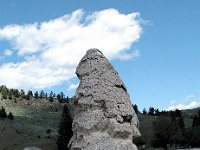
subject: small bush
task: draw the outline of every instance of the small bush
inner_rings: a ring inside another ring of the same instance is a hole
[[[49,140],[51,138],[51,134],[52,130],[51,129],[47,129],[46,131],[46,135],[47,133]]]
[[[0,110],[0,117],[3,118],[7,118],[7,115],[4,107],[2,105],[2,108]]]
[[[15,97],[14,99],[14,103],[17,103],[17,99]]]
[[[10,111],[7,117],[8,119],[13,120],[14,118],[14,116],[13,115]]]

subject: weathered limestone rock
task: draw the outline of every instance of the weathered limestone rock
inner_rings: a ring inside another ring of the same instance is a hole
[[[138,119],[131,104],[129,95],[125,86],[121,80],[118,74],[110,63],[105,57],[102,52],[96,49],[92,49],[87,51],[86,55],[82,59],[79,64],[77,68],[76,73],[80,81],[79,87],[77,89],[74,102],[75,108],[75,114],[73,122],[73,136],[69,144],[70,150],[134,150],[138,148],[132,143],[132,138],[140,136],[140,133],[138,129]]]

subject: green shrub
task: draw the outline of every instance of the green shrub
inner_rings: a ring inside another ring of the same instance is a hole
[[[7,117],[8,119],[13,120],[14,118],[14,116],[13,115],[10,111]]]

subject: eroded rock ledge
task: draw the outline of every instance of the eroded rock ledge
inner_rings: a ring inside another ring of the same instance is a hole
[[[110,63],[103,54],[102,52],[97,49],[89,49],[86,54],[81,60],[77,68],[76,73],[80,81],[79,87],[77,89],[74,102],[75,108],[75,114],[73,122],[73,136],[69,144],[70,150],[134,150],[138,148],[132,143],[132,138],[140,136],[140,133],[138,129],[138,119],[132,107],[129,95],[125,86],[121,80],[118,74]]]

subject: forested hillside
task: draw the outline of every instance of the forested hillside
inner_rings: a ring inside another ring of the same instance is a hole
[[[36,146],[44,149],[53,150],[57,149],[57,138],[59,133],[60,144],[62,141],[62,136],[66,136],[67,133],[62,128],[71,128],[71,124],[73,117],[73,104],[72,100],[64,95],[63,92],[56,94],[54,92],[46,93],[43,91],[37,92],[27,91],[15,89],[9,89],[5,86],[0,86],[0,134],[1,148],[14,150],[18,150],[28,146]],[[145,109],[140,113],[136,104],[133,107],[138,116],[140,124],[140,131],[142,136],[133,140],[140,149],[148,149],[154,147],[173,148],[177,147],[181,148],[192,147],[200,147],[200,108],[188,110],[162,111],[153,107],[151,107],[147,110]],[[63,109],[64,105],[69,107]],[[65,138],[69,140],[69,136]]]
[[[150,107],[148,111],[143,111],[142,113],[138,112],[138,116],[140,123],[140,129],[142,136],[136,139],[134,139],[134,142],[141,148],[145,146],[146,148],[150,147],[177,148],[199,147],[200,147],[200,108],[193,109],[189,110],[185,110],[179,111],[181,110],[169,111],[161,111],[161,112],[157,109]]]
[[[58,124],[59,124],[63,108],[66,103],[68,106],[69,98],[64,96],[62,93],[56,94],[52,92],[48,93],[44,93],[44,91],[37,92],[37,91],[33,93],[32,91],[25,92],[24,90],[13,89],[9,89],[5,86],[1,86],[0,89],[0,145],[0,149],[11,150],[20,150],[28,146],[35,146],[39,147],[43,149],[54,150],[57,148],[56,142],[57,140],[57,136]],[[10,112],[13,115],[10,118]]]

